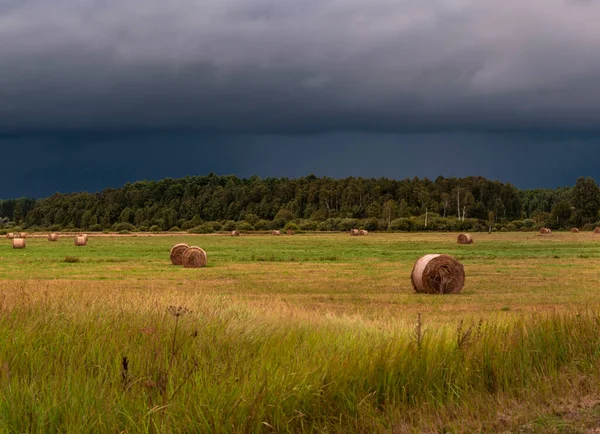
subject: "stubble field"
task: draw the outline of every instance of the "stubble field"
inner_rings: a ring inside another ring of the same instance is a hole
[[[52,244],[44,238],[28,238],[26,250],[12,250],[7,239],[0,246],[0,431],[5,432],[301,432],[583,432],[594,427],[600,415],[600,235],[561,233],[543,237],[532,233],[476,234],[474,246],[458,246],[455,234],[376,234],[356,238],[345,234],[305,234],[290,236],[247,235],[237,238],[220,235],[91,236],[86,247],[74,247],[71,236]],[[415,261],[427,252],[452,254],[464,264],[468,282],[460,295],[438,296],[414,294],[409,277]],[[204,248],[209,256],[209,266],[195,271],[169,265],[168,249],[179,241]]]

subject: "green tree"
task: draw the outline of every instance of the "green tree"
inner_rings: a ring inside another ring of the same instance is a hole
[[[577,181],[572,193],[573,204],[575,208],[575,213],[578,218],[583,220],[575,223],[579,226],[583,223],[595,222],[597,220],[600,209],[600,189],[593,178],[589,177],[588,178],[580,177]]]
[[[393,200],[389,200],[384,203],[382,213],[383,217],[387,220],[388,224],[388,226],[391,222],[393,220],[397,217],[397,213],[398,211],[396,202]]]
[[[20,203],[18,202],[17,202],[14,208],[13,216],[14,220],[17,224],[21,224],[23,221],[24,216],[22,208]]]
[[[564,201],[560,201],[555,204],[552,208],[551,217],[558,227],[565,227],[569,222],[572,216],[573,212],[573,208],[570,202]]]

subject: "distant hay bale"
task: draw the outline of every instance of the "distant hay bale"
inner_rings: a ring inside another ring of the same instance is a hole
[[[290,229],[288,230],[287,231],[287,235],[295,235],[295,231],[294,231]]]
[[[471,234],[460,234],[457,239],[458,244],[466,245],[473,244],[473,238]]]
[[[48,241],[53,242],[59,241],[58,240],[58,234],[54,233],[48,235]]]
[[[74,245],[78,247],[81,247],[86,246],[87,242],[86,238],[82,236],[76,236],[74,240]]]
[[[600,234],[600,227],[596,227],[593,232],[595,233],[593,234]]]
[[[25,232],[21,232],[19,235],[19,238],[25,239],[27,235]]]
[[[360,236],[366,236],[370,233],[366,230],[360,230],[359,233]]]
[[[464,286],[465,280],[465,274],[463,265],[454,258],[448,255],[430,254],[420,258],[415,264],[412,272],[411,279],[414,289],[417,293],[436,294],[448,294],[459,293]]]
[[[359,230],[357,229],[351,229],[350,233],[352,237],[353,236],[359,236]]]
[[[88,237],[88,236],[89,235],[80,233],[76,236],[81,237],[83,237],[87,243]]]
[[[182,259],[184,268],[200,268],[206,266],[207,262],[207,257],[206,252],[202,249],[196,246],[192,246],[184,251]]]
[[[579,229],[577,228],[572,228],[571,231],[573,233],[579,233]]]
[[[22,249],[26,248],[26,240],[23,238],[13,238],[12,241],[12,245],[13,249]]]
[[[551,230],[547,228],[544,227],[540,229],[540,234],[542,235],[546,235],[551,234]]]
[[[7,239],[11,239],[11,240],[15,238],[14,233],[9,233],[6,235]]]
[[[184,243],[180,243],[171,248],[170,253],[170,259],[173,265],[183,265],[183,255],[184,253],[190,246]]]
[[[237,237],[235,236],[240,236],[240,232],[236,230],[235,230],[231,232],[231,236]]]
[[[276,236],[280,236],[281,235],[281,231],[277,230],[273,230],[272,233],[272,235]]]

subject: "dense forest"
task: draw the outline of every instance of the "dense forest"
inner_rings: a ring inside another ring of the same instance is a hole
[[[261,179],[255,175],[248,179],[211,174],[203,176],[135,182],[116,189],[110,188],[97,193],[56,194],[44,199],[23,198],[0,201],[0,229],[6,231],[16,227],[29,230],[44,229],[59,230],[80,229],[90,231],[149,231],[184,230],[201,233],[232,229],[249,230],[279,229],[286,226],[304,230],[338,231],[358,227],[370,230],[532,230],[544,225],[554,229],[595,225],[599,218],[600,204],[600,189],[592,178],[579,178],[573,188],[520,190],[512,185],[479,177],[394,180],[385,178],[373,179],[355,178],[335,179],[311,175],[300,179],[274,178]]]

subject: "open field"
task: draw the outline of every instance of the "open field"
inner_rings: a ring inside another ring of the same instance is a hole
[[[544,237],[531,233],[476,234],[474,246],[458,246],[455,234],[374,234],[364,237],[316,234],[277,237],[252,235],[240,237],[187,235],[90,237],[87,247],[75,248],[71,236],[52,244],[44,238],[28,238],[26,250],[11,250],[9,240],[0,242],[0,431],[167,432],[471,432],[475,431],[586,432],[600,416],[600,235],[559,233]],[[413,293],[409,276],[414,262],[425,253],[448,253],[464,263],[468,281],[461,295],[429,296]],[[189,270],[169,265],[168,250],[180,241],[206,249],[210,264],[202,270]],[[192,311],[183,315],[168,306],[182,306]]]

